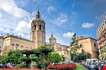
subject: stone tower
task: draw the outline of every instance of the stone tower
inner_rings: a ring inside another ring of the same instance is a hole
[[[52,33],[51,36],[49,39],[49,41],[50,45],[54,46],[55,43],[56,45],[56,39],[53,35]]]
[[[31,27],[32,41],[34,42],[34,46],[37,48],[41,46],[41,45],[45,45],[45,23],[41,18],[41,16],[39,10],[38,10],[36,15],[36,19],[32,20]]]

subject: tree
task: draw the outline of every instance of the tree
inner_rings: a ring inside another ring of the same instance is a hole
[[[38,58],[38,59],[37,63],[38,67],[42,68],[46,70],[47,65],[49,64],[48,55],[49,53],[54,51],[52,46],[48,45],[43,45],[45,46],[41,46],[37,49],[38,51],[37,52],[38,56],[37,54]]]
[[[90,58],[89,57],[86,52],[83,52],[85,51],[81,48],[84,47],[82,45],[78,43],[78,40],[76,34],[74,34],[72,38],[71,46],[70,51],[71,60],[75,61],[76,62],[80,61],[81,60],[85,60],[86,58]],[[80,52],[78,51],[81,50]]]
[[[0,60],[1,65],[2,64],[5,64],[9,61],[7,56],[5,55],[6,56],[3,55]]]
[[[21,52],[22,51],[16,50],[9,52],[7,56],[9,60],[8,62],[15,64],[15,65],[21,63],[20,57],[21,58],[23,56]]]
[[[40,47],[36,49],[35,49],[28,51],[30,50],[15,50],[10,52],[5,56],[0,57],[3,59],[1,60],[0,61],[1,63],[5,64],[10,63],[14,64],[18,67],[30,67],[31,63],[34,62],[36,63],[38,67],[42,68],[46,68],[49,63],[48,56],[49,53],[54,51],[52,47],[49,45],[45,45]]]
[[[1,62],[4,64],[9,63],[15,64],[15,65],[20,63],[21,62],[20,59],[21,55],[22,56],[21,52],[18,50],[14,51],[9,52],[7,55],[2,56]]]
[[[76,62],[78,62],[82,60],[86,60],[87,58],[91,58],[90,57],[87,53],[83,52],[78,53],[77,54],[75,53],[71,54],[72,59],[71,57],[71,59]]]
[[[78,43],[78,42],[77,38],[76,33],[75,33],[72,38],[71,47],[70,52],[71,60],[76,61],[77,59],[78,53],[80,53],[76,50],[80,49],[81,44],[80,46]]]
[[[63,60],[63,58],[59,53],[55,52],[50,52],[52,53],[49,53],[48,57],[51,63],[58,63]]]
[[[104,47],[100,49],[99,59],[104,60],[106,60],[106,44]]]
[[[29,61],[31,61],[31,59],[29,58],[29,56],[27,57],[26,54],[23,54],[23,52],[25,52],[25,50],[21,51],[21,50],[15,50],[10,52],[6,55],[5,56],[2,56],[2,59],[1,61],[3,64],[11,63],[11,64],[14,64],[16,67],[29,67],[30,65]],[[27,53],[28,53],[28,52]],[[24,55],[25,55],[25,56]]]
[[[90,58],[89,54],[88,54],[82,50],[82,52],[77,55],[78,62],[82,60],[87,60],[85,59]]]
[[[77,49],[73,47],[72,47],[70,51],[71,60],[75,61],[76,60],[77,52],[76,53]]]
[[[49,52],[55,51],[52,49],[54,48],[49,45],[42,45],[44,46],[40,46],[37,50],[39,50],[40,54],[44,56],[47,56]]]

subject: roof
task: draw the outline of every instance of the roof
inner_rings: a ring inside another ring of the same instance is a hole
[[[61,43],[55,43],[58,45],[64,48],[68,48],[68,46],[60,44]]]
[[[0,36],[0,39],[3,39],[3,36]]]
[[[32,42],[32,41],[21,37],[12,35],[6,34],[8,35],[4,35],[3,37],[4,39],[10,37],[12,37],[18,39],[27,41]]]
[[[96,39],[91,37],[80,36],[76,38],[79,40],[90,39],[97,41]]]

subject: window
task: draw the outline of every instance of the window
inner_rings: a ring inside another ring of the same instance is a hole
[[[12,46],[14,46],[13,42],[11,45]]]
[[[36,30],[36,25],[34,25],[34,29]]]
[[[19,46],[19,44],[16,44],[16,46]]]
[[[95,42],[94,45],[95,48],[97,46]]]
[[[40,24],[39,27],[40,31],[42,28],[42,26]]]
[[[80,44],[80,48],[84,47],[82,46],[84,45]]]
[[[19,46],[19,44],[16,44],[16,48],[20,47]]]
[[[21,45],[21,49],[22,48],[25,46]]]

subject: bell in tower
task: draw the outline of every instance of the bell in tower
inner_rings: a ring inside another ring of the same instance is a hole
[[[42,46],[40,45],[45,45],[45,23],[41,18],[40,11],[38,9],[36,16],[36,18],[32,20],[31,27],[32,41],[33,41],[36,48]]]

